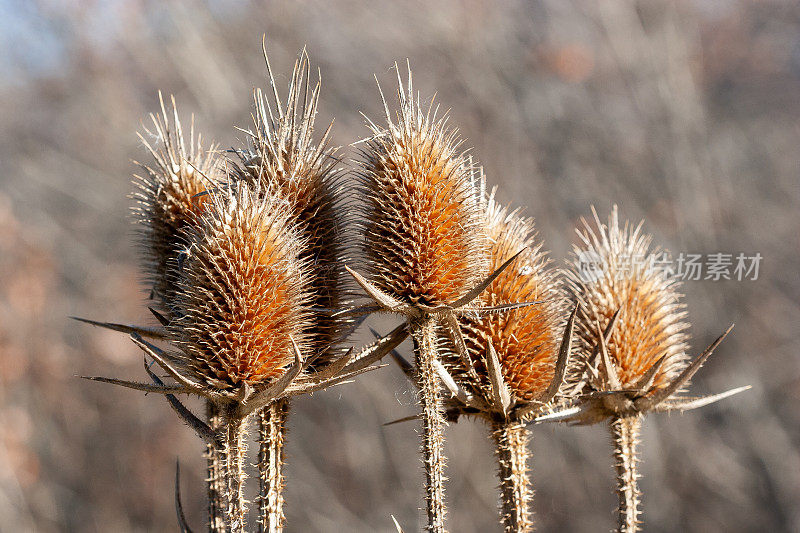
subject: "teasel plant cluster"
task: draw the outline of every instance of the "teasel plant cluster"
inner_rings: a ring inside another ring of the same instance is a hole
[[[151,382],[133,382],[107,378],[91,379],[164,395],[179,416],[207,442],[209,531],[247,531],[247,503],[244,498],[245,464],[248,428],[256,421],[259,446],[258,457],[259,485],[257,530],[275,532],[283,530],[284,448],[290,397],[330,387],[364,372],[406,337],[403,327],[358,352],[340,347],[354,322],[337,308],[346,305],[341,273],[348,245],[342,234],[338,158],[327,142],[327,133],[314,140],[314,124],[319,96],[319,82],[311,88],[308,56],[302,53],[292,73],[287,100],[283,101],[269,69],[271,99],[258,89],[254,96],[253,128],[246,130],[248,144],[225,159],[215,150],[204,151],[191,133],[188,150],[175,106],[170,118],[162,101],[161,114],[152,116],[155,131],[142,136],[155,162],[137,180],[134,215],[138,223],[144,267],[151,287],[152,311],[161,326],[154,328],[88,321],[96,325],[127,332],[145,354],[145,368]],[[207,401],[205,417],[194,414],[177,399],[180,394],[198,395]],[[152,367],[154,362],[167,377],[159,376]],[[157,148],[148,141],[151,136],[157,140]]]
[[[205,442],[208,532],[281,532],[284,527],[284,458],[291,398],[341,384],[373,369],[389,354],[414,384],[419,397],[419,413],[396,421],[420,420],[427,532],[446,532],[446,425],[470,417],[484,422],[495,449],[499,484],[499,522],[505,532],[532,532],[531,427],[541,423],[608,424],[612,436],[619,500],[619,531],[639,530],[638,443],[642,417],[649,412],[696,409],[747,389],[742,387],[709,397],[688,397],[682,391],[731,328],[695,359],[688,357],[688,317],[676,280],[652,266],[658,251],[638,225],[622,224],[615,206],[607,224],[585,222],[572,257],[563,269],[554,264],[523,210],[503,205],[447,115],[414,92],[410,65],[404,80],[397,65],[397,108],[380,92],[385,114],[378,122],[367,119],[368,138],[353,144],[359,155],[349,164],[329,142],[331,128],[314,129],[321,92],[304,49],[289,76],[288,93],[283,99],[264,50],[269,87],[253,91],[252,125],[238,130],[246,138],[240,147],[222,151],[215,143],[204,145],[191,120],[188,131],[182,126],[174,99],[160,108],[140,137],[151,158],[136,177],[133,212],[154,327],[78,319],[127,334],[144,353],[145,382],[93,376],[88,379],[162,395],[181,419]],[[403,320],[394,330],[360,349],[346,348],[348,336],[372,313],[389,313]],[[257,520],[251,529],[245,492],[248,434],[256,432],[258,481]],[[199,396],[205,403],[205,413],[193,413],[180,399],[183,395]],[[191,531],[181,508],[179,477],[176,472],[176,509],[181,531]],[[396,349],[409,336],[413,342],[413,361],[405,358]],[[595,268],[586,273],[584,261],[588,256]]]

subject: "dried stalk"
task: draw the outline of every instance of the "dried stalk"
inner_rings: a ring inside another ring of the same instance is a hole
[[[226,488],[225,483],[223,459],[220,452],[215,445],[208,443],[205,455],[207,462],[207,476],[206,480],[207,486],[208,512],[208,529],[210,533],[226,533],[227,530],[224,517]],[[215,403],[208,399],[206,405],[208,424],[211,429],[216,432],[221,430],[222,422],[220,413]]]
[[[418,384],[421,398],[423,427],[422,450],[426,476],[426,496],[428,520],[427,530],[432,533],[442,533],[446,531],[444,525],[446,510],[444,495],[444,469],[445,463],[443,425],[444,427],[443,408],[439,379],[435,365],[437,358],[435,323],[432,318],[423,318],[420,323],[411,326],[414,341],[419,383]]]
[[[284,499],[283,495],[284,483],[283,465],[284,461],[284,442],[286,430],[286,422],[289,411],[289,402],[286,398],[272,403],[259,412],[259,442],[260,446],[258,459],[259,479],[259,533],[279,533],[283,531],[285,517],[283,511]]]
[[[498,461],[501,499],[500,504],[501,521],[505,533],[520,533],[533,531],[533,523],[529,508],[533,493],[530,484],[528,465],[528,451],[529,433],[524,423],[498,419],[492,422],[491,435],[496,447],[496,453]]]
[[[247,425],[245,420],[234,419],[229,422],[225,429],[225,443],[222,452],[224,456],[225,475],[227,499],[227,520],[230,533],[246,533],[246,502],[244,496],[244,481],[245,477],[244,466],[244,459],[246,448]]]
[[[611,419],[610,427],[614,446],[615,466],[617,474],[617,492],[619,500],[619,506],[618,515],[620,532],[631,533],[639,531],[639,508],[640,494],[637,481],[639,477],[637,469],[639,460],[637,454],[637,448],[641,428],[642,416],[638,414],[630,416],[617,416]]]

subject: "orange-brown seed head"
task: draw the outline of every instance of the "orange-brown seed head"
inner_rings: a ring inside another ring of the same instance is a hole
[[[136,204],[133,209],[134,218],[140,225],[139,240],[143,249],[144,268],[152,285],[153,294],[165,310],[169,311],[175,298],[178,252],[184,246],[183,231],[195,223],[199,214],[203,212],[208,197],[202,194],[211,186],[217,170],[217,160],[213,147],[207,151],[202,148],[200,136],[195,137],[193,119],[187,148],[173,97],[171,121],[161,98],[161,114],[151,115],[154,131],[145,130],[146,135],[155,137],[156,141],[152,146],[144,135],[140,136],[154,159],[154,166],[143,166],[145,176],[136,176],[135,181],[138,190],[133,194]]]
[[[469,351],[482,382],[479,386],[488,395],[490,385],[482,360],[486,357],[489,341],[498,355],[504,380],[518,401],[529,401],[541,396],[552,382],[562,333],[564,302],[555,273],[549,266],[549,261],[536,237],[532,219],[522,217],[518,211],[510,211],[496,202],[492,193],[487,202],[487,226],[491,249],[491,271],[496,269],[522,249],[522,254],[498,276],[485,291],[485,304],[492,306],[511,303],[540,302],[526,307],[473,320],[466,320],[463,325]]]
[[[291,210],[284,199],[271,195],[260,195],[244,185],[234,185],[213,195],[209,209],[200,217],[198,226],[188,231],[187,257],[181,273],[179,298],[176,307],[179,315],[168,328],[184,353],[184,364],[192,375],[204,384],[221,389],[233,389],[245,383],[252,385],[267,382],[279,375],[295,356],[291,340],[304,347],[309,326],[307,286],[308,265],[298,256],[304,242],[292,224]]]
[[[410,74],[407,89],[401,83],[399,91],[401,107],[396,124],[392,122],[387,110],[388,130],[371,125],[374,135],[363,152],[360,189],[365,199],[364,214],[364,240],[365,254],[369,262],[366,268],[371,282],[387,293],[408,303],[430,305],[453,302],[472,288],[486,272],[488,261],[488,247],[484,232],[484,222],[478,196],[471,183],[471,163],[458,149],[460,143],[456,131],[446,126],[446,119],[437,120],[421,109],[419,101],[413,96]]]
[[[654,263],[660,253],[659,249],[650,250],[651,236],[640,234],[641,224],[634,228],[627,222],[620,228],[617,209],[614,205],[607,226],[601,223],[595,211],[596,231],[584,220],[584,231],[578,231],[582,244],[575,245],[567,280],[570,290],[581,306],[574,325],[584,361],[601,339],[598,327],[604,329],[613,315],[619,308],[620,313],[607,346],[611,361],[615,367],[622,389],[633,387],[651,366],[665,355],[664,363],[656,376],[651,390],[655,391],[667,385],[687,364],[686,348],[688,323],[684,319],[686,315],[676,279],[668,275]]]
[[[338,160],[335,149],[328,145],[328,131],[316,143],[312,137],[319,96],[320,82],[313,87],[309,98],[309,60],[304,51],[293,69],[287,102],[283,105],[276,95],[273,103],[260,89],[255,91],[254,130],[251,135],[251,148],[241,154],[241,161],[234,169],[234,178],[245,182],[263,191],[285,199],[290,207],[291,213],[306,242],[299,256],[314,266],[309,273],[313,307],[317,309],[309,339],[309,347],[317,365],[326,363],[333,355],[331,348],[340,340],[342,328],[341,320],[334,317],[331,311],[342,304],[342,258],[345,246],[342,237],[339,174],[334,167]],[[270,83],[275,88],[275,80],[271,78]]]

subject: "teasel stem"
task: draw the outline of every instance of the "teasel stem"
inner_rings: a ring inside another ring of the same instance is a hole
[[[625,416],[617,416],[612,418],[610,426],[614,446],[615,466],[617,474],[617,492],[619,500],[619,506],[618,515],[620,532],[631,533],[638,531],[640,523],[638,519],[640,494],[638,487],[638,463],[637,448],[641,427],[642,418],[640,414]]]
[[[233,419],[225,428],[225,440],[223,452],[224,459],[227,501],[227,525],[230,533],[246,533],[246,503],[244,497],[244,457],[245,453],[247,429],[245,421]]]
[[[533,531],[533,523],[529,508],[529,503],[533,495],[530,485],[528,462],[529,453],[528,449],[529,439],[529,433],[524,423],[513,421],[496,419],[491,422],[491,436],[495,444],[499,468],[498,472],[501,498],[500,504],[501,520],[505,533],[525,533]]]
[[[285,518],[283,510],[284,500],[283,494],[284,484],[283,464],[284,460],[284,442],[286,431],[286,423],[289,411],[289,402],[286,398],[272,403],[259,412],[259,442],[260,446],[258,460],[260,494],[259,499],[259,533],[282,533]]]
[[[418,385],[421,397],[423,426],[422,449],[426,478],[426,495],[428,522],[427,531],[434,533],[442,533],[446,531],[444,526],[446,511],[444,492],[444,430],[443,406],[438,375],[435,366],[438,357],[436,342],[435,321],[428,316],[411,325],[414,342],[419,381]]]
[[[205,456],[207,460],[207,476],[206,480],[207,486],[208,510],[208,529],[210,533],[227,533],[224,516],[226,487],[225,483],[223,458],[219,449],[214,444],[207,444]],[[215,403],[207,400],[206,410],[209,427],[215,432],[220,431],[222,426],[221,414]]]

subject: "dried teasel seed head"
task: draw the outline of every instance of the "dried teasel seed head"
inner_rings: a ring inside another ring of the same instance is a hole
[[[488,247],[484,232],[484,222],[479,197],[471,181],[471,161],[459,150],[460,142],[457,131],[447,126],[445,118],[437,119],[432,105],[424,112],[418,99],[414,97],[410,69],[406,86],[400,81],[398,72],[400,110],[394,122],[386,108],[388,127],[384,129],[370,123],[373,134],[361,156],[360,190],[365,200],[362,216],[365,255],[368,261],[365,269],[369,279],[376,287],[406,303],[431,306],[455,301],[480,281],[488,266]]]
[[[576,319],[575,330],[584,365],[594,348],[599,345],[601,332],[597,328],[604,329],[615,312],[620,311],[607,346],[610,361],[616,372],[621,390],[635,388],[645,374],[660,358],[665,357],[647,392],[652,392],[665,387],[687,364],[687,328],[685,305],[680,300],[682,295],[678,291],[678,281],[654,264],[661,250],[651,248],[652,236],[641,233],[641,222],[636,228],[627,222],[620,227],[617,207],[614,205],[607,226],[602,224],[593,208],[596,230],[583,219],[584,231],[577,231],[582,242],[574,247],[567,279],[568,286],[573,296],[582,306]]]
[[[153,166],[142,165],[144,175],[135,177],[136,190],[132,196],[136,203],[132,211],[135,221],[139,224],[138,237],[142,250],[144,269],[152,286],[153,295],[165,311],[169,310],[175,297],[178,255],[180,250],[185,244],[183,237],[184,230],[195,223],[198,215],[202,213],[208,197],[203,195],[213,184],[218,167],[218,159],[213,145],[207,150],[202,149],[201,135],[195,135],[193,117],[191,122],[187,147],[174,98],[172,102],[171,119],[167,112],[163,98],[159,92],[161,114],[151,115],[154,131],[146,129],[140,137],[153,158]]]
[[[305,346],[310,322],[306,289],[309,276],[307,264],[298,256],[305,243],[293,225],[290,208],[285,200],[273,194],[260,194],[243,184],[235,184],[210,196],[210,205],[195,227],[187,231],[187,255],[179,282],[180,291],[175,305],[180,315],[167,327],[183,353],[181,359],[189,376],[212,388],[231,390],[247,384],[253,386],[267,382],[281,374],[294,357],[292,339],[301,347]]]
[[[341,174],[335,167],[339,160],[335,148],[330,147],[328,141],[330,125],[317,142],[313,137],[314,125],[320,93],[320,81],[311,88],[309,59],[304,50],[293,69],[286,103],[282,103],[267,59],[270,84],[275,94],[273,100],[258,88],[254,93],[254,131],[250,132],[250,147],[239,154],[241,159],[234,168],[233,178],[250,184],[267,194],[274,194],[287,200],[293,218],[307,243],[300,253],[301,258],[314,266],[309,272],[314,320],[309,336],[309,348],[317,366],[330,361],[336,354],[334,347],[341,339],[344,322],[333,313],[343,302],[342,272],[345,244],[342,237],[341,202]]]
[[[487,233],[491,244],[491,272],[522,250],[521,254],[489,286],[484,293],[484,302],[490,306],[514,303],[541,302],[526,307],[475,319],[462,319],[462,327],[469,353],[481,383],[471,383],[463,368],[453,370],[453,374],[468,380],[466,384],[478,391],[486,398],[490,398],[490,384],[484,363],[490,341],[497,354],[503,378],[517,402],[536,400],[544,394],[553,379],[563,330],[566,305],[555,270],[550,267],[550,262],[537,237],[532,219],[523,217],[518,210],[512,211],[496,202],[493,190],[486,204]],[[453,358],[458,366],[463,366],[458,358]]]

